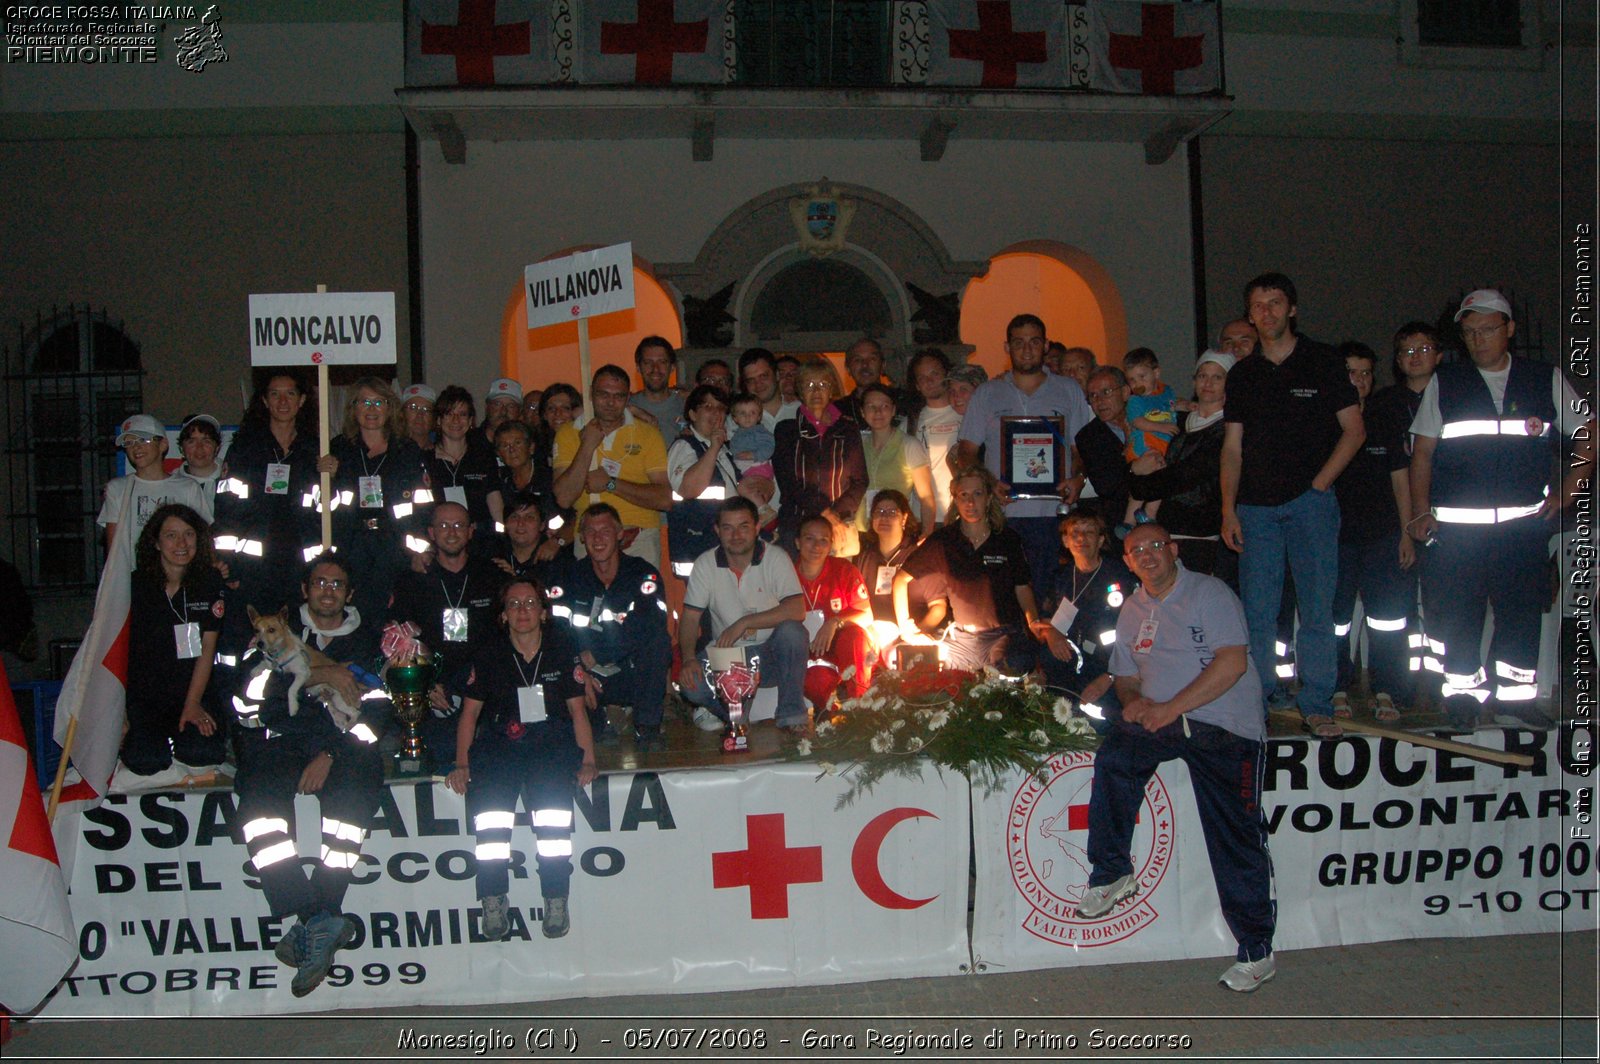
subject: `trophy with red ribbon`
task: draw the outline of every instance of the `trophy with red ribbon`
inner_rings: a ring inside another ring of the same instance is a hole
[[[728,724],[722,736],[722,749],[724,753],[744,752],[748,750],[748,740],[745,709],[746,703],[759,688],[760,674],[758,656],[747,659],[743,648],[726,648],[708,647],[713,690],[725,705],[728,712]]]
[[[382,632],[380,649],[387,663],[384,673],[385,686],[389,693],[396,717],[402,725],[402,743],[396,768],[398,775],[415,775],[424,773],[427,757],[418,727],[429,711],[428,696],[436,676],[433,658],[418,637],[419,631],[413,623],[391,621]]]

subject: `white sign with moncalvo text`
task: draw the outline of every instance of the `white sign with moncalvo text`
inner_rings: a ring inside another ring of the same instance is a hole
[[[635,304],[631,242],[627,242],[525,266],[525,286],[529,329],[632,308]]]
[[[393,364],[397,359],[394,292],[341,292],[313,293],[253,294],[249,295],[249,323],[251,363],[256,366],[304,366],[356,364]]]

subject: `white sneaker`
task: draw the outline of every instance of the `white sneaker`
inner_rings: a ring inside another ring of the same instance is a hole
[[[693,723],[702,730],[710,732],[719,732],[725,729],[726,723],[708,708],[701,706],[695,706],[692,717]]]
[[[1095,919],[1108,913],[1122,901],[1138,893],[1138,884],[1133,874],[1128,874],[1110,883],[1095,887],[1091,887],[1086,890],[1075,912],[1076,916],[1085,919]]]
[[[1233,964],[1219,979],[1220,984],[1229,990],[1241,993],[1251,993],[1276,976],[1275,955],[1270,952],[1258,961],[1243,961]]]

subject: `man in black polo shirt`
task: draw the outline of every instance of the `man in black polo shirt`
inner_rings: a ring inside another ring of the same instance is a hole
[[[596,503],[583,512],[578,531],[587,553],[585,558],[573,560],[565,573],[547,589],[552,618],[566,626],[587,676],[585,694],[595,740],[605,745],[617,745],[617,734],[604,709],[609,703],[633,707],[636,748],[645,753],[664,749],[661,733],[662,710],[672,657],[666,607],[657,566],[620,551],[622,524],[617,511],[607,503]]]
[[[1365,431],[1355,391],[1336,352],[1294,332],[1298,297],[1292,280],[1280,273],[1265,273],[1245,285],[1246,310],[1259,335],[1258,357],[1242,359],[1228,375],[1221,474],[1222,542],[1241,553],[1240,582],[1254,660],[1269,706],[1278,692],[1274,647],[1286,562],[1292,571],[1301,616],[1296,652],[1301,684],[1298,703],[1308,729],[1323,739],[1342,734],[1332,714],[1337,665],[1331,606],[1336,583],[1340,515],[1332,486],[1364,441]]]
[[[429,530],[436,554],[424,572],[404,571],[396,579],[390,613],[392,619],[415,623],[421,639],[434,654],[438,680],[429,696],[434,718],[424,724],[424,738],[445,764],[453,756],[455,739],[453,718],[458,711],[466,683],[471,653],[498,633],[498,594],[506,575],[487,558],[473,558],[468,551],[473,532],[467,508],[456,502],[439,502],[434,508]]]

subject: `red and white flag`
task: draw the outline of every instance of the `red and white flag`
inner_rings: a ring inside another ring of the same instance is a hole
[[[722,84],[725,80],[724,13],[727,5],[721,0],[587,0],[581,6],[579,81],[588,84]]]
[[[551,42],[552,0],[412,0],[407,5],[405,79],[407,86],[444,86],[535,85],[556,81],[558,70]]]
[[[1090,88],[1097,91],[1154,95],[1197,94],[1221,90],[1218,11],[1215,2],[1148,3],[1125,0],[1092,0],[1090,7]]]
[[[93,808],[103,799],[117,764],[126,718],[129,631],[135,532],[130,505],[135,493],[128,491],[99,584],[91,623],[66,674],[56,708],[53,737],[65,748],[68,728],[74,717],[78,723],[69,757],[77,779],[70,774],[60,796],[58,810]]]
[[[1029,87],[1060,88],[1066,83],[1067,73],[1064,56],[1065,6],[1058,0],[927,0],[930,40],[928,84],[1004,88]]]
[[[26,1014],[36,1008],[78,958],[77,937],[67,897],[67,888],[4,666],[0,663],[0,843],[0,993],[0,1006],[16,1014]]]

